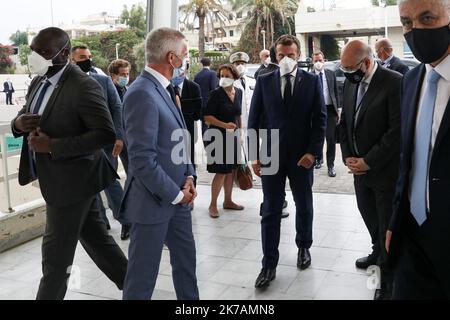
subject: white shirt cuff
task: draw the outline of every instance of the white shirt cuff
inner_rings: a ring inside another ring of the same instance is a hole
[[[173,205],[177,205],[178,204],[182,201],[184,197],[184,194],[181,190],[178,195],[172,203]]]

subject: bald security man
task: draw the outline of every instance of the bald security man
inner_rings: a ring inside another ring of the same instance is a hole
[[[393,48],[391,41],[387,38],[383,38],[376,41],[375,48],[377,56],[381,61],[381,65],[388,69],[399,72],[403,75],[407,73],[409,70],[408,66],[402,62],[399,58],[394,55]]]

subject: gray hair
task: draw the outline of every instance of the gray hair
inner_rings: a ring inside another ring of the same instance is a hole
[[[159,63],[163,61],[169,52],[173,52],[179,56],[181,56],[183,48],[186,44],[185,37],[182,33],[176,30],[168,28],[161,28],[154,30],[147,35],[146,42],[146,59],[147,63]]]

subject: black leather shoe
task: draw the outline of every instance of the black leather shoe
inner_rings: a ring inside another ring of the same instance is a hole
[[[126,241],[124,240],[128,240],[130,236],[130,226],[128,225],[122,225],[121,234],[121,240]]]
[[[271,281],[273,281],[276,277],[276,269],[269,269],[263,268],[260,273],[256,280],[255,284],[255,288],[264,288],[269,286]]]
[[[304,248],[300,248],[298,254],[297,267],[302,270],[304,270],[310,267],[311,263],[311,256],[309,250],[309,249]]]
[[[288,202],[285,200],[283,204],[283,205],[282,209],[286,209],[288,206]]]
[[[374,300],[378,301],[387,300],[392,300],[392,285],[383,285],[382,284],[381,289],[376,289],[374,296]]]
[[[333,178],[336,177],[336,172],[334,168],[328,168],[328,176]]]
[[[109,223],[106,223],[106,228],[107,230],[111,230],[111,227]]]
[[[316,160],[315,165],[315,169],[321,169],[322,167],[322,161]]]
[[[377,259],[373,254],[370,255],[356,260],[355,264],[357,268],[362,269],[367,269],[369,266],[376,265]]]
[[[287,212],[282,212],[281,218],[284,219],[289,217],[289,213]]]

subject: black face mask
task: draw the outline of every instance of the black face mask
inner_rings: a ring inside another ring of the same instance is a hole
[[[362,81],[365,76],[365,73],[360,69],[357,70],[357,71],[349,73],[348,72],[344,72],[344,74],[347,80],[350,82],[354,84],[358,84]]]
[[[89,59],[75,63],[79,66],[82,71],[87,73],[87,72],[91,71],[92,67],[92,60],[90,59]]]
[[[444,56],[448,49],[450,42],[450,30],[449,25],[440,28],[432,29],[413,29],[404,35],[405,38],[415,57],[420,61],[427,64],[437,61]]]

